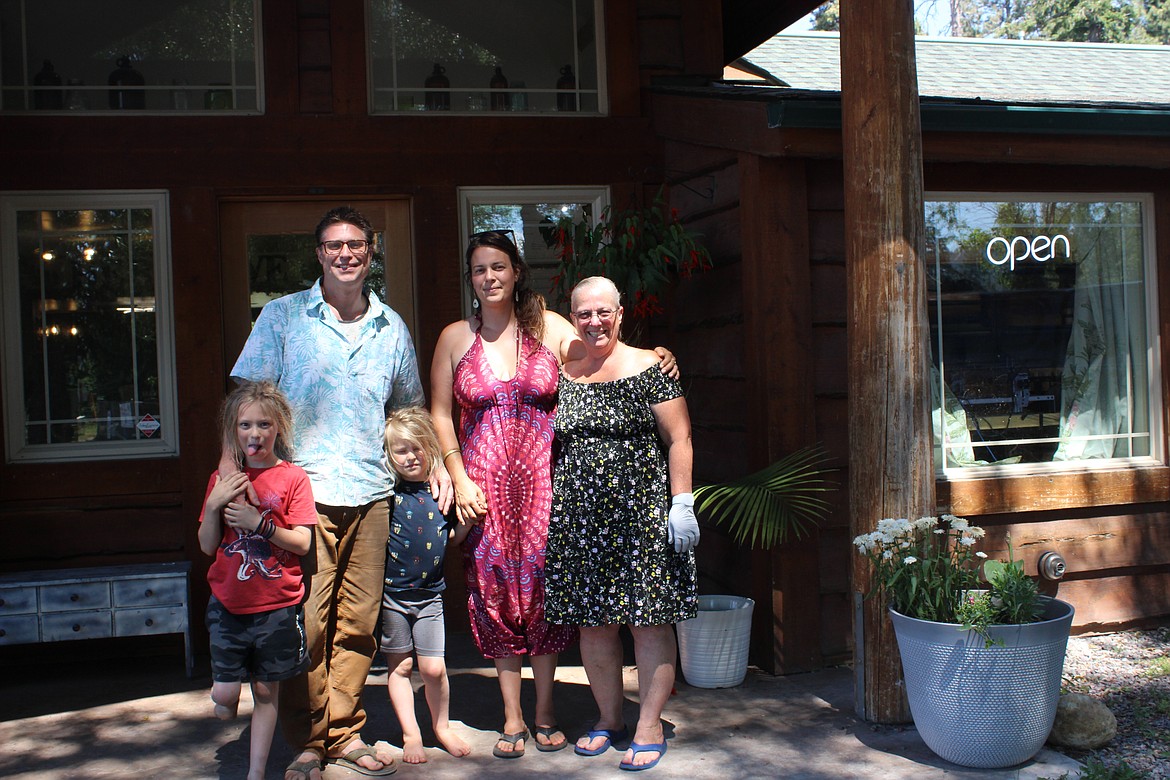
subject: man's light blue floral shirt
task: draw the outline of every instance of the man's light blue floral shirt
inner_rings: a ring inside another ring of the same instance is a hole
[[[369,292],[369,310],[356,341],[350,342],[322,297],[319,279],[311,289],[281,297],[265,305],[230,375],[251,381],[272,380],[288,397],[294,412],[295,463],[308,472],[316,502],[327,505],[354,507],[391,495],[393,478],[384,450],[383,435],[387,409],[425,403],[413,342],[403,319]]]

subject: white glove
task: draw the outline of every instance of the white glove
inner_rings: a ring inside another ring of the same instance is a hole
[[[698,544],[700,533],[699,527],[693,506],[694,500],[692,493],[683,493],[673,497],[668,517],[668,542],[672,544],[676,553],[687,553],[694,549]]]

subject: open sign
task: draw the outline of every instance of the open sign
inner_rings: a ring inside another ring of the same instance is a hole
[[[1013,271],[1017,262],[1032,259],[1038,262],[1044,262],[1056,256],[1062,244],[1065,259],[1071,257],[1071,246],[1068,238],[1061,233],[1054,236],[1038,235],[1030,239],[1024,236],[1016,236],[1010,239],[998,236],[993,238],[987,243],[985,253],[989,262],[997,266],[1008,264]]]

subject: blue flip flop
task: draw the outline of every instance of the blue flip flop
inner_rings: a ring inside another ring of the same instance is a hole
[[[653,744],[643,744],[631,742],[629,746],[635,756],[640,753],[647,752],[659,752],[659,757],[644,765],[637,765],[623,761],[619,763],[619,769],[629,771],[641,771],[650,769],[656,766],[665,754],[667,749],[667,745],[664,739],[663,743]]]
[[[605,752],[611,747],[613,743],[625,741],[629,736],[628,728],[623,726],[620,730],[604,729],[597,729],[588,731],[587,736],[590,741],[597,737],[605,737],[605,741],[600,747],[592,749],[582,748],[578,745],[574,745],[575,752],[579,755],[588,756],[594,756],[599,755]]]

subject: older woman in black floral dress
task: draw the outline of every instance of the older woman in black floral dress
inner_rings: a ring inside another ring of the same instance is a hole
[[[696,572],[692,549],[699,539],[691,492],[692,452],[688,411],[678,383],[659,372],[655,353],[625,345],[619,338],[622,311],[616,286],[601,276],[581,281],[572,292],[572,317],[585,348],[585,358],[566,362],[559,387],[555,430],[561,449],[554,472],[553,501],[546,560],[546,618],[551,622],[581,626],[580,652],[600,714],[597,725],[575,744],[579,755],[598,755],[629,736],[623,720],[622,648],[618,633],[620,626],[629,624],[634,640],[641,706],[634,738],[619,767],[639,771],[656,765],[666,751],[660,715],[674,683],[676,648],[673,624],[697,615]]]

